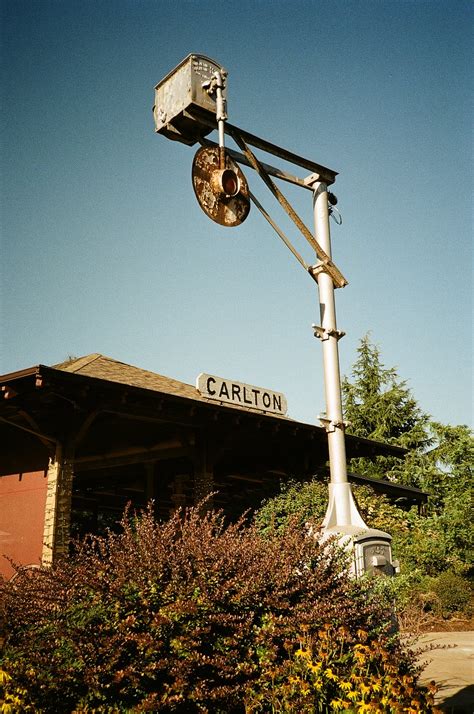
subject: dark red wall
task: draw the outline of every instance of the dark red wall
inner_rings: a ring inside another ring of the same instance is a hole
[[[21,565],[40,565],[42,551],[47,482],[46,471],[34,471],[18,474],[11,474],[0,477],[0,574],[8,578],[13,574],[14,570],[8,561],[2,556],[8,556]]]

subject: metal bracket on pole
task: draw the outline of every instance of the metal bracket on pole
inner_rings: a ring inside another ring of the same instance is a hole
[[[335,288],[340,288],[345,287],[348,283],[346,279],[342,275],[338,269],[330,260],[326,261],[320,261],[314,265],[308,267],[308,271],[316,281],[319,274],[326,273],[331,277]]]
[[[344,421],[340,421],[332,420],[325,416],[319,414],[318,418],[322,425],[328,433],[332,433],[337,429],[345,430],[346,427],[350,425],[350,422]]]
[[[313,323],[312,328],[314,331],[314,336],[319,339],[323,341],[327,340],[331,337],[335,337],[338,342],[342,337],[344,337],[346,333],[342,331],[335,329],[324,328]]]
[[[313,191],[312,186],[306,184],[304,180],[267,163],[261,162],[262,166],[269,175],[302,188]],[[235,161],[239,163],[252,168],[251,164],[244,154],[235,150],[226,147],[227,154]],[[211,146],[215,147],[219,145],[205,137],[200,137],[199,140],[200,144],[204,146]]]
[[[309,188],[313,188],[313,184],[320,181],[324,181],[324,178],[320,176],[321,175],[317,173],[313,173],[303,179],[305,185],[309,187]]]

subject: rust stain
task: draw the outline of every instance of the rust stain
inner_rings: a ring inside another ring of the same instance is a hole
[[[240,168],[230,157],[226,152],[225,156],[225,168],[233,170],[237,174],[240,186],[238,195],[232,196],[227,196],[213,188],[212,175],[222,168],[219,158],[219,147],[202,147],[197,152],[194,158],[192,173],[193,186],[198,202],[205,213],[213,220],[221,225],[231,227],[239,225],[246,219],[250,209],[250,202],[248,184]]]

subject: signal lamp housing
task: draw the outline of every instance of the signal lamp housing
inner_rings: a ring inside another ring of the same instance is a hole
[[[239,167],[226,152],[224,158],[225,165],[222,169],[222,155],[219,147],[210,147],[204,146],[199,149],[194,158],[192,172],[192,179],[195,195],[203,211],[213,220],[221,225],[231,227],[239,225],[246,219],[250,209],[250,201],[248,185],[244,175]]]
[[[217,170],[213,172],[210,179],[212,188],[216,193],[228,198],[235,197],[240,191],[241,184],[237,172],[229,168],[221,170]]]

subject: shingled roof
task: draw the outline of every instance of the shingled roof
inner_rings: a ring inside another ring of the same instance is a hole
[[[134,387],[138,387],[155,391],[206,402],[210,401],[202,396],[194,386],[179,381],[165,376],[124,363],[98,353],[94,353],[83,357],[73,359],[54,365],[54,369],[99,379],[106,380]]]
[[[23,419],[26,406],[32,411],[44,409],[53,416],[58,404],[50,399],[55,394],[54,389],[50,392],[44,390],[43,401],[37,391],[33,391],[26,385],[32,381],[38,386],[55,383],[57,377],[69,388],[73,386],[76,375],[80,381],[97,380],[97,387],[120,385],[140,392],[144,390],[143,396],[153,397],[160,395],[168,395],[173,399],[198,402],[212,409],[222,409],[223,413],[235,410],[259,417],[263,416],[262,411],[247,406],[231,403],[225,403],[210,399],[204,396],[192,385],[146,370],[119,361],[98,353],[70,359],[52,366],[39,365],[0,376],[0,384],[4,399],[0,403],[4,408],[9,410],[8,420]],[[359,456],[392,455],[401,458],[406,452],[404,448],[378,442],[373,440],[346,434],[346,445],[348,458]],[[313,437],[326,441],[324,428],[313,424],[301,423],[283,414],[266,412],[264,416],[271,421],[277,420],[288,425],[295,425]],[[19,392],[23,393],[24,402],[12,399]]]

